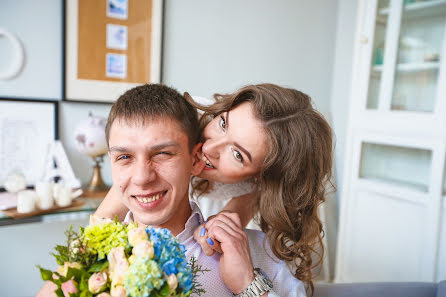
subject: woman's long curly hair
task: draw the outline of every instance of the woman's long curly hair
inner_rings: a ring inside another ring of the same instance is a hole
[[[277,258],[286,261],[294,276],[305,283],[312,295],[314,290],[312,270],[322,264],[324,250],[322,239],[324,233],[318,211],[319,205],[325,201],[327,186],[331,185],[332,159],[332,130],[323,116],[313,108],[310,97],[300,91],[271,84],[247,85],[232,94],[214,94],[215,102],[208,107],[195,103],[191,97],[185,94],[189,102],[195,107],[204,111],[200,121],[201,129],[216,116],[233,108],[243,102],[248,102],[252,104],[255,116],[263,125],[269,139],[269,149],[257,179],[260,186],[256,207],[259,213],[258,218],[262,231],[266,234],[273,252]],[[202,184],[193,184],[194,190],[203,191]]]

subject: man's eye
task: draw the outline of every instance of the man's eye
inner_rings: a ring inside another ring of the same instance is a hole
[[[154,154],[156,155],[153,156],[165,157],[166,157],[166,158],[174,155],[175,154],[169,151],[161,151]]]
[[[242,163],[243,163],[243,158],[242,156],[238,151],[234,150],[233,153],[234,158],[238,161]]]
[[[220,121],[219,123],[221,128],[225,131],[226,129],[226,124],[225,120],[223,116],[220,116]]]
[[[125,160],[130,159],[130,156],[128,155],[122,155],[118,157],[117,160]]]

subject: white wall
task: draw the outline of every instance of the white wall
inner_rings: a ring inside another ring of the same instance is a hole
[[[216,92],[231,92],[243,85],[251,83],[270,82],[292,87],[307,93],[313,98],[318,109],[326,114],[329,109],[335,35],[337,0],[282,0],[278,1],[262,0],[231,0],[219,1],[197,0],[173,0],[165,2],[165,9],[163,79],[165,83],[192,94],[209,97]]]
[[[343,177],[342,175],[347,127],[347,121],[349,110],[349,105],[352,74],[354,45],[354,35],[356,31],[356,20],[358,4],[358,0],[339,0],[337,12],[336,37],[334,51],[334,65],[332,75],[332,85],[330,105],[330,109],[333,121],[333,125],[336,135],[335,166],[335,173],[337,180],[337,194],[341,193]]]
[[[338,209],[342,199],[341,194],[342,190],[347,124],[349,109],[350,94],[353,62],[354,40],[354,36],[356,32],[356,23],[358,0],[338,0],[336,29],[334,53],[334,63],[332,75],[332,84],[330,106],[330,112],[332,116],[332,126],[336,135],[336,142],[334,172],[336,186],[337,186],[336,198]],[[334,276],[333,266],[335,265],[335,248],[337,244],[337,231],[338,215],[333,211],[334,207],[327,207],[332,210],[327,215],[328,227],[327,233],[328,241],[331,245],[329,252],[331,263],[331,275]],[[328,199],[327,203],[333,203],[333,201]]]

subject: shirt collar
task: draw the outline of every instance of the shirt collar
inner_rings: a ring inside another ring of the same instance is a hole
[[[187,239],[193,237],[193,234],[196,228],[200,225],[204,223],[204,219],[202,214],[196,202],[192,200],[190,200],[191,211],[192,209],[191,215],[187,221],[185,225],[185,229],[181,232],[177,236],[180,242],[184,242]]]
[[[187,221],[184,230],[177,235],[177,239],[178,238],[180,242],[182,242],[189,238],[193,237],[193,234],[196,228],[200,225],[204,223],[204,219],[199,207],[195,201],[191,200],[189,200],[192,212],[191,211],[191,215]],[[129,211],[126,216],[124,220],[125,223],[129,223],[133,221],[134,221],[133,212]]]

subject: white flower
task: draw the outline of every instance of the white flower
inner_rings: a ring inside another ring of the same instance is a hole
[[[124,249],[121,245],[120,247],[116,247],[111,249],[108,255],[109,267],[109,272],[110,278],[112,282],[112,287],[118,285],[123,285],[124,275],[128,268],[129,264],[124,253]]]
[[[172,275],[167,276],[167,282],[171,291],[175,290],[177,288],[178,284],[178,280],[175,274],[170,274]]]
[[[131,246],[135,246],[139,243],[143,241],[148,241],[148,236],[145,230],[145,228],[141,227],[136,227],[138,228],[134,228],[128,231],[128,240]]]
[[[151,260],[154,256],[154,250],[153,243],[148,241],[141,241],[143,242],[139,242],[137,245],[133,247],[132,251],[132,255],[134,255],[137,257],[143,257],[148,256]]]
[[[104,290],[105,290],[108,279],[107,273],[105,272],[100,272],[96,273],[93,273],[90,277],[88,281],[88,288],[91,293],[96,294]]]

